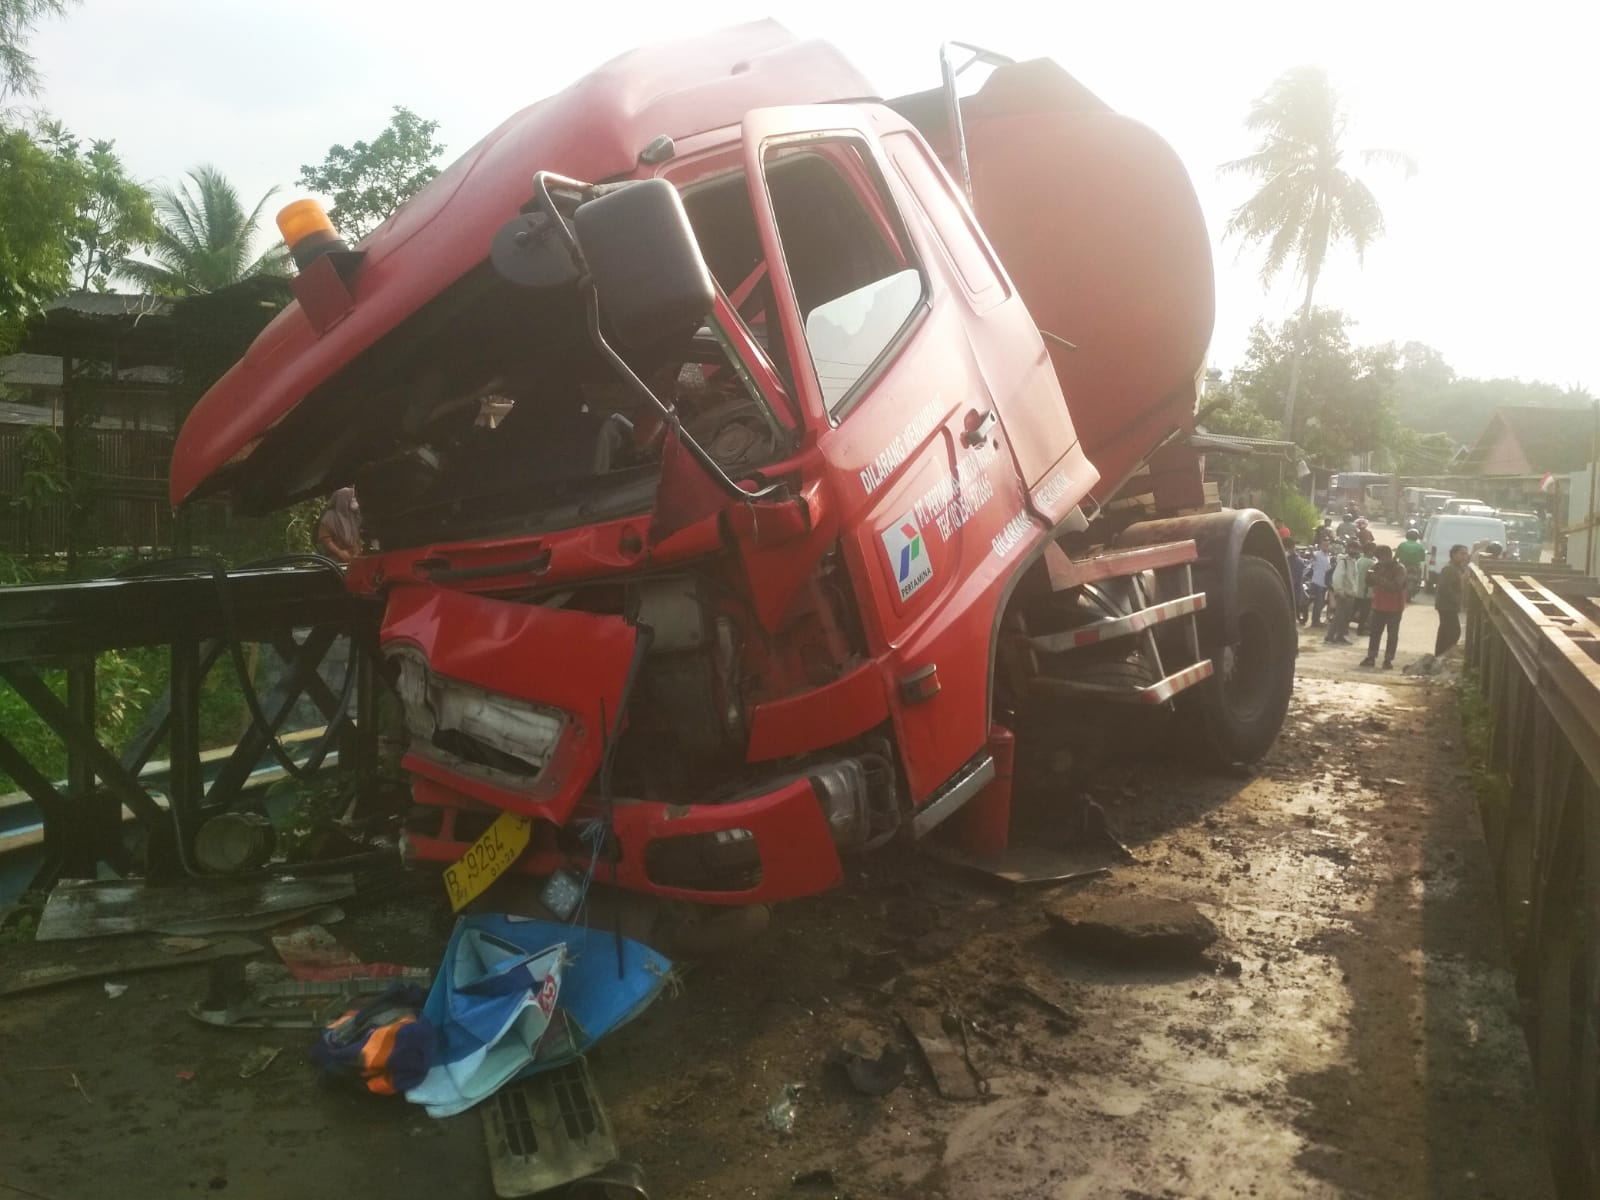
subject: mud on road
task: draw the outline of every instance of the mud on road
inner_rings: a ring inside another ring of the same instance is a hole
[[[875,861],[834,894],[781,908],[769,932],[734,956],[685,968],[680,986],[591,1056],[624,1153],[643,1163],[656,1199],[837,1196],[867,1198],[1494,1197],[1535,1200],[1550,1194],[1525,1050],[1447,681],[1356,670],[1360,649],[1326,651],[1307,633],[1291,718],[1275,751],[1252,771],[1212,777],[1162,763],[1104,770],[1092,792],[1137,858],[1077,894],[1155,896],[1193,903],[1219,930],[1207,961],[1174,966],[1089,958],[1060,944],[1046,915],[1063,890],[1005,892],[921,858]],[[181,1011],[201,981],[167,972],[112,1002],[93,984],[0,1002],[0,1181],[55,1200],[103,1195],[110,1179],[127,1198],[218,1192],[248,1196],[490,1196],[477,1116],[434,1122],[403,1105],[321,1092],[300,1057],[304,1035],[276,1035],[288,1050],[271,1073],[241,1082],[234,1068],[261,1037],[198,1028]],[[988,1092],[971,1101],[943,1100],[915,1052],[904,1084],[881,1098],[857,1093],[833,1058],[842,1043],[909,1046],[900,1017],[943,1025]],[[338,936],[367,957],[436,953],[448,924],[436,904],[341,925]],[[792,1133],[771,1128],[768,1106],[791,1083],[798,1097]],[[1050,829],[1049,794],[1030,798],[1032,821]],[[70,1064],[86,1096],[49,1069]]]

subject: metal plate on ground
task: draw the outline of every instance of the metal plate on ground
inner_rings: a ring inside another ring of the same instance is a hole
[[[239,923],[256,928],[263,915],[282,914],[277,920],[352,896],[356,891],[352,875],[346,873],[246,881],[209,880],[158,886],[138,881],[63,880],[50,892],[35,937],[41,941],[131,933],[155,930],[171,933],[220,932]]]
[[[1080,848],[1060,849],[1034,845],[1014,846],[997,855],[980,857],[969,855],[950,847],[931,846],[925,851],[938,861],[976,873],[1013,887],[1061,884],[1094,878],[1108,873],[1112,865],[1126,862],[1123,852],[1108,843],[1098,841]]]
[[[586,1061],[580,1058],[569,1064],[507,1085],[481,1106],[494,1190],[501,1198],[525,1197],[600,1173],[617,1159],[617,1149],[609,1119],[593,1087]]]

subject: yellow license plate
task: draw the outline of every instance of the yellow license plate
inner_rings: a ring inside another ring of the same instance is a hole
[[[513,865],[527,847],[531,834],[531,818],[515,813],[504,811],[466,852],[462,858],[445,870],[444,877],[454,912],[458,911],[481,893],[497,878]]]

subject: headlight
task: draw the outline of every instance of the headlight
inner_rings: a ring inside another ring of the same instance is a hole
[[[390,651],[389,659],[398,669],[397,688],[414,751],[462,766],[515,777],[523,785],[536,781],[560,737],[567,719],[560,710],[498,694],[434,674],[423,656],[413,649]]]

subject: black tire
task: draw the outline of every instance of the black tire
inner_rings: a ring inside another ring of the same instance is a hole
[[[1239,640],[1234,647],[1222,647],[1215,624],[1202,623],[1202,652],[1213,660],[1214,676],[1187,693],[1179,707],[1189,755],[1208,765],[1221,766],[1256,761],[1269,750],[1279,734],[1292,693],[1298,636],[1293,609],[1282,576],[1263,559],[1245,555],[1238,564],[1236,600]]]
[[[1436,585],[1438,576],[1433,573],[1428,572],[1424,586],[1426,591],[1431,594],[1436,590]]]

